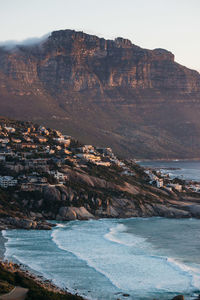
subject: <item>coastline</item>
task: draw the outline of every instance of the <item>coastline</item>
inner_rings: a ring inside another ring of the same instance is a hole
[[[200,157],[198,158],[184,158],[186,159],[182,158],[169,158],[171,159],[163,158],[148,159],[140,158],[142,159],[137,158],[139,159],[134,159],[136,163],[145,162],[151,162],[156,161],[160,162],[158,161],[163,162],[161,161],[171,162],[182,161],[186,162],[189,161],[187,162],[192,161],[200,161]]]
[[[2,233],[2,230],[0,230],[0,260],[4,260],[5,255],[4,257],[4,255],[6,250],[5,245],[6,240]]]
[[[67,299],[78,300],[89,299],[87,298],[83,298],[76,293],[71,295],[71,291],[68,292],[68,288],[64,289],[62,289],[55,285],[52,281],[47,279],[43,276],[39,275],[27,266],[19,263],[9,262],[1,258],[4,257],[4,254],[1,254],[0,261],[0,269],[2,268],[2,264],[5,267],[6,271],[17,272],[18,272],[25,278],[32,281],[37,284],[42,288],[51,292],[60,294],[61,295],[67,295],[73,298],[65,298]],[[5,253],[5,246],[4,244],[6,240],[3,236],[1,231],[0,233],[0,247],[1,253]],[[48,300],[51,298],[43,298]],[[57,298],[60,299],[66,299],[64,298]],[[171,299],[175,300],[176,298]],[[179,299],[183,299],[185,298],[181,298]]]
[[[7,261],[5,258],[5,250],[6,252],[5,244],[6,240],[2,233],[2,230],[0,230],[0,280],[2,279],[1,276],[1,271],[10,273],[15,274],[13,273],[18,273],[24,279],[21,281],[30,281],[32,286],[32,284],[37,286],[37,288],[43,289],[48,292],[50,293],[57,294],[57,297],[62,297],[62,298],[59,299],[64,299],[65,295],[67,300],[68,299],[77,300],[84,300],[84,298],[76,293],[77,294],[73,294],[69,292],[68,293],[68,288],[62,289],[58,286],[57,286],[50,280],[41,275],[35,273],[38,273],[36,272],[35,272],[27,266],[22,264],[13,262],[11,261]],[[26,287],[28,286],[23,286]],[[52,298],[47,298],[50,299]]]

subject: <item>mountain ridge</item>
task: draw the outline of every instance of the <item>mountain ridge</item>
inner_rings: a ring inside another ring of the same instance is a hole
[[[59,129],[89,143],[101,146],[111,146],[115,152],[124,157],[151,158],[189,158],[200,157],[200,121],[199,105],[200,101],[200,75],[197,71],[191,70],[175,62],[173,53],[163,49],[147,50],[133,44],[128,39],[118,38],[114,40],[108,40],[73,30],[62,30],[53,32],[48,38],[37,45],[19,46],[9,51],[0,46],[0,114],[17,119],[29,119]]]

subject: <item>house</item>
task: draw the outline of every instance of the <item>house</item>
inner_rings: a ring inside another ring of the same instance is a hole
[[[110,162],[96,161],[95,164],[98,165],[108,167],[110,167],[111,163]]]
[[[188,186],[190,189],[196,192],[200,192],[200,185],[199,184],[193,185],[195,184]]]
[[[17,185],[18,181],[11,176],[0,176],[0,187],[5,188],[12,187]]]
[[[48,184],[42,184],[32,183],[24,182],[26,183],[22,183],[20,189],[23,191],[38,191],[42,192],[43,188]]]
[[[39,129],[40,132],[46,135],[49,135],[49,131],[43,126],[40,126]]]
[[[47,142],[47,138],[46,138],[42,136],[37,136],[38,141],[41,143],[46,143]]]
[[[64,149],[64,154],[71,155],[72,153],[72,152],[66,149]]]
[[[7,144],[11,141],[7,138],[0,138],[0,143],[5,144]]]
[[[121,173],[122,175],[133,176],[136,174],[128,169],[127,169],[125,170]]]
[[[17,154],[12,151],[7,148],[9,147],[4,148],[6,149],[2,148],[0,150],[0,156],[6,156],[4,157],[9,156],[13,156],[11,157],[17,156],[15,155]]]
[[[7,127],[5,126],[4,128],[7,132],[12,133],[14,133],[16,131],[15,128],[11,127]]]
[[[111,148],[101,148],[100,147],[96,148],[97,151],[102,154],[106,156],[108,156],[114,159],[116,159],[116,157],[113,152]]]
[[[13,162],[7,162],[6,165],[6,167],[10,169],[11,170],[18,172],[22,171],[23,169],[24,171],[24,166],[22,164]]]
[[[163,187],[163,179],[157,179],[156,182],[156,186],[159,188]]]
[[[47,158],[38,158],[36,159],[30,159],[25,161],[25,163],[26,165],[35,166],[47,165],[49,159]]]
[[[182,192],[182,185],[181,185],[177,183],[175,184],[170,184],[170,186],[177,190],[177,191]]]
[[[58,171],[50,171],[49,173],[54,176],[54,178],[60,182],[63,182],[67,180],[68,178],[69,177],[65,174]]]
[[[22,183],[20,187],[21,190],[24,191],[35,191],[35,189],[34,184],[30,183]]]
[[[84,153],[83,154],[81,153],[79,154],[76,155],[76,156],[85,160],[92,162],[99,162],[101,161],[101,157],[100,156],[92,155],[94,154]]]
[[[94,153],[95,149],[94,150],[94,146],[90,145],[85,145],[76,149],[83,153]]]
[[[29,136],[26,137],[25,135],[24,140],[27,142],[33,142],[33,138],[32,140]]]
[[[63,144],[66,148],[67,147],[70,145],[71,141],[70,139],[65,139],[64,137],[60,137],[58,138],[54,138],[54,140],[58,142],[59,144]]]
[[[21,143],[21,139],[18,139],[12,138],[12,142],[17,143]]]
[[[27,143],[23,143],[19,145],[21,149],[27,148],[30,149],[36,149],[38,146],[35,144]]]

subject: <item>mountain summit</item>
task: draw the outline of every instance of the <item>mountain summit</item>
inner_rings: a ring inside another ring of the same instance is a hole
[[[121,38],[113,40],[108,40],[73,30],[61,30],[54,32],[45,40],[35,45],[20,45],[10,50],[0,46],[0,114],[10,117],[32,120],[52,126],[87,142],[100,146],[111,146],[119,155],[142,158],[189,158],[200,157],[200,75],[197,71],[191,70],[175,62],[173,53],[163,49],[146,50],[135,45],[129,40]]]

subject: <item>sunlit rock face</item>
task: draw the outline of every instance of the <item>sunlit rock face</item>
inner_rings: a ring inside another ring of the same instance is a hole
[[[0,47],[0,113],[10,117],[34,119],[54,126],[94,144],[112,146],[114,150],[123,155],[142,157],[200,157],[200,114],[199,110],[200,92],[200,74],[174,62],[174,55],[169,51],[162,49],[147,50],[132,44],[130,40],[121,38],[113,40],[108,40],[84,33],[71,30],[54,31],[48,38],[38,44],[29,46],[17,46],[10,50]]]

